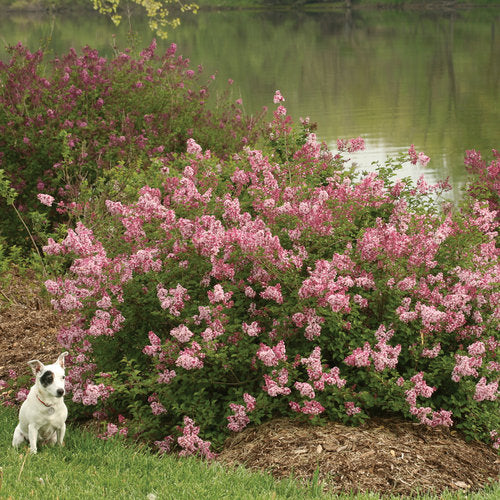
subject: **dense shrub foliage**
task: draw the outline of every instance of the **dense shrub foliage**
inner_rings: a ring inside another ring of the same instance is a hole
[[[150,167],[148,185],[131,175],[130,185],[141,185],[135,202],[106,199],[104,213],[79,212],[80,222],[58,243],[51,238],[43,249],[52,260],[69,262],[69,272],[45,283],[57,310],[75,312],[75,323],[60,334],[60,343],[73,354],[68,379],[74,403],[73,414],[92,415],[107,425],[103,438],[122,432],[152,440],[164,452],[176,441],[183,454],[197,453],[211,457],[210,442],[219,445],[227,434],[280,414],[319,421],[329,419],[355,423],[375,414],[398,414],[432,426],[455,426],[471,438],[499,443],[498,364],[499,274],[496,214],[484,203],[471,198],[459,210],[446,203],[439,209],[433,199],[446,185],[429,186],[423,178],[414,186],[393,176],[402,161],[429,161],[411,147],[407,155],[359,178],[343,169],[343,159],[328,152],[305,125],[301,133],[295,132],[278,91],[266,151],[248,148],[223,159],[189,137],[185,151]],[[360,138],[338,144],[348,151],[363,146]]]
[[[6,63],[0,62],[0,167],[10,179],[12,187],[19,193],[18,208],[27,219],[39,205],[36,195],[40,193],[56,197],[58,202],[47,215],[52,222],[66,220],[68,205],[72,206],[79,200],[82,183],[94,187],[98,178],[105,180],[108,170],[122,167],[123,171],[146,170],[153,160],[167,165],[170,153],[184,150],[187,138],[193,138],[201,145],[224,157],[228,151],[236,152],[257,137],[259,120],[246,117],[243,113],[240,101],[230,101],[229,88],[221,98],[212,98],[208,90],[214,76],[203,79],[202,67],[191,69],[188,60],[176,54],[176,47],[173,43],[164,55],[157,56],[154,43],[134,58],[128,51],[118,52],[112,60],[104,58],[87,46],[79,56],[73,49],[66,55],[45,63],[42,51],[32,53],[20,44],[10,49],[11,59]],[[0,208],[5,215],[0,232],[11,243],[19,244],[19,220],[14,212],[5,210],[0,199]]]

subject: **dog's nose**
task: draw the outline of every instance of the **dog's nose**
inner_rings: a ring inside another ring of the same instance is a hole
[[[57,395],[58,397],[62,397],[64,394],[64,389],[58,389],[57,391]]]

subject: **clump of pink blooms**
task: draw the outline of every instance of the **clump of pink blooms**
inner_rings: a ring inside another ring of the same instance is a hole
[[[49,207],[51,207],[54,201],[55,200],[53,196],[46,194],[39,193],[37,196],[38,200],[43,204]]]
[[[474,399],[477,401],[481,401],[486,400],[495,401],[497,398],[499,393],[498,388],[500,382],[496,381],[489,383],[488,384],[485,377],[481,377],[475,388]]]
[[[498,321],[500,317],[498,223],[486,204],[478,202],[460,212],[412,210],[408,200],[417,203],[424,191],[390,183],[375,172],[355,182],[342,171],[343,160],[324,153],[310,135],[284,163],[260,150],[247,148],[224,162],[189,140],[185,153],[171,159],[160,187],[141,188],[136,202],[125,204],[109,200],[106,207],[115,232],[97,235],[81,221],[59,243],[51,239],[44,248],[45,254],[73,259],[67,276],[46,281],[56,309],[73,313],[76,319],[71,328],[61,331],[60,340],[72,352],[73,362],[68,374],[74,401],[87,405],[111,404],[114,395],[110,385],[97,381],[99,360],[92,357],[95,338],[118,350],[131,335],[145,364],[150,367],[146,408],[156,425],[168,425],[172,434],[156,444],[161,452],[170,450],[176,432],[181,455],[196,454],[211,459],[210,443],[201,439],[195,421],[208,418],[205,411],[187,416],[179,410],[196,391],[212,392],[225,401],[223,430],[240,431],[264,413],[264,400],[275,414],[299,413],[298,417],[322,419],[332,415],[342,420],[360,422],[372,409],[397,411],[428,426],[458,426],[466,431],[471,423],[454,415],[454,396],[469,398],[489,415],[498,415]],[[292,132],[279,90],[273,98],[277,108],[271,126],[271,144]],[[142,331],[135,331],[134,310],[156,326],[145,325]],[[410,147],[408,160],[423,163],[429,160]],[[480,421],[485,438],[499,423]],[[361,146],[362,140],[352,140],[342,146],[347,152]],[[207,395],[207,409],[218,403]],[[121,252],[112,251],[119,240]],[[172,396],[187,399],[172,403]]]
[[[337,147],[340,152],[350,152],[350,153],[365,150],[365,143],[363,137],[356,137],[358,138],[344,139],[337,139]]]
[[[198,455],[207,459],[213,459],[216,455],[210,451],[210,442],[202,440],[199,436],[200,427],[195,425],[194,421],[188,417],[184,417],[184,426],[182,429],[182,435],[177,438],[177,442],[182,449],[179,453],[180,456],[194,455]]]
[[[257,357],[267,366],[277,366],[280,361],[285,361],[287,360],[285,343],[282,339],[277,345],[272,348],[262,343],[256,353]]]
[[[107,440],[113,437],[118,436],[122,436],[126,437],[128,435],[128,431],[127,427],[120,427],[117,425],[113,423],[107,423],[107,425],[106,429],[104,433],[98,435],[99,439]]]
[[[249,424],[250,420],[247,413],[252,412],[255,408],[256,401],[254,397],[247,393],[243,395],[245,406],[240,404],[230,403],[230,408],[234,414],[227,417],[228,421],[227,427],[232,431],[239,432]]]
[[[425,407],[417,406],[417,397],[420,396],[429,399],[436,390],[436,387],[431,387],[427,385],[423,377],[423,373],[421,372],[413,376],[410,380],[413,384],[412,388],[405,391],[406,399],[410,407],[409,412],[417,417],[421,423],[434,427],[439,425],[446,426],[450,426],[454,424],[451,418],[452,412],[446,410],[434,411],[429,407]],[[432,418],[428,419],[429,412]]]
[[[157,287],[157,294],[160,301],[161,308],[169,311],[169,313],[175,316],[179,316],[181,312],[185,305],[184,302],[190,299],[186,289],[179,284],[177,286],[168,290],[165,289],[159,285]]]
[[[370,366],[373,359],[375,371],[382,371],[387,368],[395,368],[398,362],[398,357],[403,347],[399,344],[394,347],[390,346],[386,342],[391,339],[394,334],[393,330],[386,331],[385,325],[381,325],[375,333],[378,341],[373,350],[368,342],[361,348],[357,348],[348,356],[343,361],[348,365],[361,367],[362,366]]]
[[[496,430],[492,430],[490,433],[490,437],[493,442],[493,448],[498,449],[496,450],[500,449],[500,435]]]
[[[114,390],[112,386],[107,386],[102,383],[96,385],[90,382],[88,382],[83,389],[79,388],[73,387],[73,396],[72,398],[74,402],[79,402],[84,405],[89,406],[96,405],[99,399],[103,400],[107,399]],[[71,382],[71,375],[70,377],[69,377]]]
[[[408,152],[410,160],[410,161],[413,165],[417,165],[417,164],[422,167],[426,166],[430,160],[430,158],[422,152],[417,153],[413,144],[409,148]]]
[[[347,415],[352,416],[361,412],[362,411],[361,408],[357,407],[356,407],[354,402],[345,402],[344,404]]]
[[[28,395],[29,391],[30,390],[26,388],[22,388],[17,392],[16,396],[16,400],[19,402],[21,402],[25,401]]]

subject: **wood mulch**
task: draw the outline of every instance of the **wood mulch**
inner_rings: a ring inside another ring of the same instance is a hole
[[[45,364],[54,363],[61,351],[56,339],[61,326],[67,326],[70,320],[68,316],[63,315],[53,310],[47,298],[42,298],[40,292],[41,285],[30,275],[22,277],[15,273],[10,277],[4,277],[0,289],[0,379],[8,380],[9,370],[15,370],[18,375],[26,375],[31,373],[27,361],[37,358]]]
[[[405,495],[409,496],[419,493],[429,493],[438,494],[445,490],[475,491],[498,479],[500,471],[500,458],[493,448],[483,443],[466,443],[457,432],[446,429],[434,429],[418,424],[390,418],[375,418],[359,427],[349,427],[336,423],[329,423],[324,426],[316,426],[286,419],[277,419],[254,428],[248,428],[228,440],[218,459],[229,465],[243,464],[250,469],[268,471],[278,479],[292,475],[299,479],[310,480],[316,473],[324,488],[332,493],[351,492],[376,492],[382,494]]]
[[[250,469],[267,471],[277,478],[292,476],[299,479],[310,480],[316,475],[325,489],[333,493],[348,492],[376,492],[382,494],[412,495],[423,492],[438,494],[446,489],[466,492],[475,491],[500,478],[500,456],[492,447],[482,443],[466,443],[457,431],[446,429],[432,429],[418,424],[391,418],[376,418],[359,427],[349,427],[336,423],[329,423],[324,426],[315,426],[286,419],[277,419],[257,427],[250,427],[228,439],[218,459],[229,466],[243,464]],[[41,298],[39,283],[31,279],[14,275],[10,282],[2,280],[0,290],[0,379],[7,380],[10,368],[20,375],[30,374],[27,360],[38,359],[45,363],[52,363],[62,350],[56,339],[59,329],[69,324],[70,318],[53,311],[47,298]]]

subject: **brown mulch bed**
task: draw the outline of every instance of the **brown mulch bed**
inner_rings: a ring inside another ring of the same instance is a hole
[[[444,490],[476,491],[500,477],[500,458],[496,451],[484,443],[466,443],[456,431],[445,429],[433,429],[409,422],[386,418],[372,420],[360,427],[348,427],[333,422],[323,426],[314,426],[286,419],[278,419],[254,428],[248,428],[229,439],[219,457],[220,462],[230,465],[243,464],[250,469],[268,471],[278,478],[292,476],[310,481],[316,473],[323,486],[331,492],[372,492],[409,495],[426,492],[438,494]],[[52,363],[62,350],[56,339],[60,327],[68,325],[71,319],[53,311],[47,299],[41,299],[39,284],[27,277],[15,276],[10,282],[3,281],[0,292],[0,379],[7,379],[9,369],[15,369],[19,375],[29,374],[28,360],[39,359],[45,363]]]
[[[46,309],[30,309],[22,305],[15,305],[6,310],[0,308],[0,379],[6,380],[10,369],[14,369],[19,376],[31,373],[27,361],[37,358],[45,364],[53,363],[63,349],[57,343],[56,339],[60,326],[65,324],[60,315],[54,311]]]
[[[244,464],[247,468],[268,471],[278,478],[293,476],[300,479],[310,480],[317,470],[319,480],[326,489],[333,493],[350,492],[376,492],[382,494],[393,494],[410,495],[423,492],[438,494],[445,489],[475,491],[498,479],[500,471],[500,460],[498,454],[490,447],[482,443],[466,443],[457,432],[444,429],[434,429],[398,419],[378,418],[371,420],[360,427],[349,427],[336,423],[329,423],[324,426],[315,426],[286,419],[277,419],[255,428],[249,428],[229,439],[219,459],[229,465]]]
[[[0,379],[8,380],[9,369],[15,370],[18,375],[25,375],[31,373],[27,361],[37,358],[45,364],[54,363],[62,349],[56,339],[60,328],[69,324],[70,318],[53,310],[48,299],[41,298],[40,290],[41,284],[35,280],[32,275],[22,277],[15,273],[12,277],[4,277],[0,291]]]

